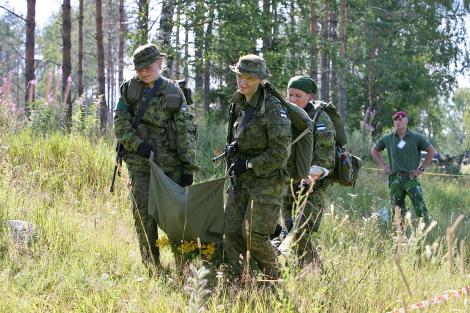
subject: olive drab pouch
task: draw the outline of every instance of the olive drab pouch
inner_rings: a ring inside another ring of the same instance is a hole
[[[129,81],[129,82],[126,94],[126,98],[129,103],[135,106],[136,105],[141,101],[143,90],[144,87],[142,83],[135,78],[134,78]]]
[[[362,160],[359,158],[344,150],[344,148],[337,146],[336,149],[336,153],[335,168],[333,176],[334,180],[343,186],[354,186],[356,182],[358,176],[359,170],[362,165]]]
[[[180,94],[178,90],[178,88],[176,84],[172,82],[170,82],[166,90],[166,106],[169,112],[175,112],[179,110],[180,108],[181,99]]]

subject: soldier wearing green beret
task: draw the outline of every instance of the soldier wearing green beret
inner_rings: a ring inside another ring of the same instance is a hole
[[[172,179],[181,186],[192,185],[194,172],[198,168],[195,164],[195,124],[186,104],[184,96],[177,84],[161,75],[162,63],[164,56],[154,44],[147,44],[137,48],[132,56],[137,76],[124,82],[120,89],[121,95],[115,110],[114,128],[116,139],[124,146],[126,153],[124,159],[128,167],[131,184],[132,207],[142,258],[145,264],[159,266],[159,250],[156,244],[158,237],[158,224],[148,213],[148,200],[150,177],[149,159],[153,161]],[[154,85],[157,90],[151,99],[146,111],[136,128],[133,122]]]
[[[295,238],[297,255],[301,264],[306,264],[314,261],[321,262],[317,254],[311,235],[319,230],[322,216],[325,209],[325,199],[328,188],[332,183],[325,170],[323,174],[315,173],[315,177],[316,181],[303,212],[301,223],[302,227],[296,233],[297,238]],[[335,128],[333,123],[326,112],[322,110],[319,113],[314,126],[314,147],[312,164],[327,170],[329,173],[333,173],[335,164]],[[316,82],[310,78],[305,76],[295,76],[289,80],[287,92],[289,101],[304,109],[311,119],[319,109],[319,104],[313,101],[317,90]],[[291,192],[288,192],[284,204],[282,212],[285,226],[284,234],[291,229],[293,224],[292,217],[292,212],[294,200]],[[303,181],[304,186],[303,190],[306,191],[313,177],[306,177]],[[297,185],[294,191],[299,191],[301,186]]]
[[[265,87],[263,83],[270,75],[266,67],[265,60],[255,55],[246,55],[241,57],[236,65],[230,67],[236,74],[238,90],[233,96],[231,102],[227,139],[227,143],[235,143],[236,149],[235,157],[228,161],[228,173],[231,177],[231,182],[225,210],[225,239],[224,246],[229,260],[235,272],[240,275],[247,261],[254,261],[265,274],[272,278],[277,278],[279,274],[276,252],[271,244],[269,236],[274,230],[278,220],[283,198],[283,191],[287,178],[286,165],[290,154],[291,132],[291,124],[286,111],[279,100],[272,95]]]

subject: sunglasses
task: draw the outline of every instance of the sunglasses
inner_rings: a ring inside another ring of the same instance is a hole
[[[401,120],[407,117],[403,115],[398,115],[400,116],[396,116],[394,119],[395,121],[397,120]]]

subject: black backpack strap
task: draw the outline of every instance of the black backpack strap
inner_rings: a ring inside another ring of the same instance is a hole
[[[138,125],[142,119],[147,110],[151,100],[153,98],[157,91],[163,83],[164,79],[160,76],[161,77],[157,80],[147,96],[144,103],[140,106],[136,117],[132,125],[133,128],[137,129]]]
[[[256,109],[260,108],[264,103],[265,91],[263,87],[262,93],[263,91],[263,95],[261,95],[260,101],[262,101],[262,103],[260,106],[259,101],[256,106],[248,105],[248,107],[245,112],[243,118],[237,131],[237,136],[238,138],[241,133],[246,127],[246,126],[251,119]]]

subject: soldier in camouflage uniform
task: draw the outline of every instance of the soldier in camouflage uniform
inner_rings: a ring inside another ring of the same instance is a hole
[[[231,70],[236,73],[238,90],[233,96],[231,105],[227,139],[228,143],[236,142],[237,152],[234,158],[228,161],[228,173],[232,178],[225,210],[225,239],[224,246],[229,260],[235,273],[242,274],[242,263],[248,261],[255,261],[261,270],[271,278],[277,278],[279,274],[276,252],[270,242],[269,236],[275,229],[283,199],[283,187],[287,179],[286,166],[290,152],[291,134],[291,124],[286,112],[279,100],[269,93],[263,85],[263,80],[270,76],[263,59],[255,55],[247,55],[240,58],[236,66],[230,66]],[[245,253],[250,250],[249,256]]]
[[[300,225],[304,226],[297,231],[295,240],[297,253],[301,264],[309,263],[313,261],[320,262],[314,243],[311,237],[312,232],[318,232],[320,225],[322,216],[325,209],[325,199],[328,187],[331,185],[331,179],[327,176],[316,181],[303,212],[303,216]],[[316,165],[326,169],[332,174],[334,170],[336,149],[335,140],[335,128],[333,123],[326,112],[320,111],[315,122],[314,139],[314,147],[312,165]],[[288,86],[288,100],[305,110],[312,120],[319,107],[319,105],[312,101],[317,90],[316,82],[309,77],[301,76],[297,76],[290,79]],[[292,216],[292,207],[294,200],[289,186],[289,190],[285,199],[282,214],[285,228],[284,233],[292,228],[293,223]],[[303,180],[304,184],[304,191],[308,190],[308,185],[311,179],[307,178]],[[297,183],[293,191],[299,191],[300,187]]]
[[[137,48],[132,56],[137,75],[133,78],[124,82],[121,86],[121,95],[115,110],[115,116],[114,127],[116,139],[124,146],[126,153],[124,159],[127,165],[131,182],[131,189],[132,207],[142,258],[145,264],[159,266],[159,250],[156,244],[158,237],[158,226],[156,222],[148,213],[148,201],[150,174],[149,159],[153,160],[168,176],[181,186],[192,185],[194,172],[197,168],[195,164],[195,127],[192,116],[189,112],[182,92],[177,84],[161,75],[162,60],[164,56],[154,44],[147,44]],[[150,102],[147,109],[136,130],[132,125],[140,106],[142,105],[154,84],[161,84]]]

